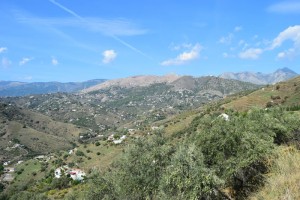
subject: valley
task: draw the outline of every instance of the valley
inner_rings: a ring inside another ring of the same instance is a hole
[[[77,190],[79,198],[94,198],[89,191],[96,190],[91,184],[101,174],[108,183],[114,180],[107,177],[118,176],[119,170],[126,170],[132,161],[126,159],[139,159],[140,164],[132,167],[140,166],[140,170],[147,169],[142,162],[149,163],[140,156],[152,157],[161,156],[166,153],[170,156],[179,153],[181,148],[197,148],[201,146],[201,152],[205,157],[210,155],[210,150],[205,150],[205,144],[209,148],[215,147],[219,141],[227,139],[213,139],[214,143],[205,143],[212,139],[209,135],[214,134],[210,130],[220,130],[212,124],[219,123],[225,126],[219,116],[225,112],[233,126],[238,126],[249,122],[253,127],[256,122],[257,133],[267,128],[261,125],[264,115],[272,115],[269,122],[263,124],[273,126],[276,116],[282,116],[285,123],[279,126],[288,126],[289,132],[284,128],[279,132],[274,129],[275,135],[283,133],[288,135],[275,136],[276,145],[286,142],[296,144],[300,122],[297,118],[300,113],[289,114],[285,110],[299,110],[299,95],[298,88],[300,84],[299,77],[270,86],[261,86],[249,83],[215,77],[198,77],[184,76],[165,82],[165,78],[161,77],[156,81],[152,78],[141,86],[130,84],[131,81],[136,82],[136,76],[98,86],[94,86],[77,93],[60,93],[1,98],[0,108],[1,112],[1,145],[0,158],[6,170],[13,169],[13,172],[6,172],[2,177],[2,184],[6,189],[5,195],[11,196],[18,187],[27,184],[26,180],[30,179],[34,183],[27,186],[40,198],[60,199],[68,197]],[[63,178],[59,179],[53,178],[54,170],[62,166],[67,166],[70,170],[75,169],[83,170],[91,180],[86,183],[73,182]],[[234,186],[227,182],[224,186],[221,181],[229,181],[218,173],[211,176],[217,176],[220,181],[212,184],[223,189],[213,194],[225,198],[241,198],[234,194]],[[267,135],[260,135],[267,143],[261,143],[267,152],[276,148]],[[170,162],[174,158],[166,158],[160,162],[166,162],[155,173],[166,173]],[[215,165],[204,160],[204,164],[199,163],[195,166],[205,165],[209,169],[221,170],[217,159]],[[264,153],[257,149],[260,156],[246,162],[251,165],[262,158],[266,158]],[[240,193],[243,197],[252,194],[252,189],[245,191],[242,186]],[[27,189],[22,189],[20,195],[29,194]],[[123,190],[118,195],[126,195],[127,188]],[[234,129],[229,127],[225,129],[235,134]],[[229,148],[239,148],[240,142]],[[136,195],[145,195],[147,190],[140,194],[136,191]],[[271,127],[270,138],[274,137]],[[137,150],[135,157],[129,158]],[[242,159],[233,155],[232,159]],[[257,118],[251,118],[252,112],[257,113],[252,115]],[[228,188],[233,192],[225,192]],[[237,135],[238,139],[245,136]],[[281,111],[285,114],[275,114]],[[155,185],[151,190],[157,190]],[[159,140],[164,143],[155,143]],[[266,172],[256,171],[262,174]],[[253,137],[249,135],[244,137]]]

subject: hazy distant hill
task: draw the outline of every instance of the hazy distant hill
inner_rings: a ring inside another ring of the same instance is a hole
[[[11,81],[0,81],[0,90],[8,89],[9,88],[19,86],[27,83],[23,82]]]
[[[294,77],[298,75],[297,73],[293,71],[288,68],[281,68],[283,69],[279,69],[274,72],[269,74],[265,74],[258,72],[243,72],[235,73],[229,72],[221,74],[219,77],[227,79],[233,79],[248,82],[256,84],[271,84],[287,80]]]
[[[173,92],[174,91],[189,90],[195,92],[202,92],[206,90],[210,90],[210,91],[214,90],[220,92],[221,94],[220,96],[231,94],[248,89],[255,89],[251,84],[246,84],[239,82],[241,81],[236,81],[225,79],[219,77],[207,76],[202,77],[182,76],[175,75],[155,76],[150,76],[146,75],[144,76],[137,76],[119,79],[111,80],[96,85],[86,89],[82,90],[82,93],[87,93],[99,91],[106,90],[113,87],[125,88],[146,87],[150,86],[154,84],[162,84],[171,87]]]
[[[97,79],[93,80],[89,80],[84,82],[70,82],[66,83],[56,82],[41,82],[27,83],[23,82],[5,81],[0,81],[0,96],[22,96],[34,94],[44,94],[48,93],[65,92],[75,92],[92,86],[103,82],[107,80],[104,79]]]
[[[84,93],[88,92],[95,91],[107,88],[114,86],[118,86],[124,88],[130,88],[140,86],[148,86],[152,84],[159,83],[169,83],[174,81],[181,77],[180,76],[171,74],[169,75],[162,76],[146,75],[134,76],[125,78],[115,79],[107,81],[104,83],[100,83],[84,90],[83,91]]]

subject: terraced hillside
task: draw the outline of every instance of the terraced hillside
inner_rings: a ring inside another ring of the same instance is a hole
[[[300,76],[289,80],[285,82],[280,82],[276,84],[267,86],[250,94],[240,98],[238,98],[229,103],[224,105],[225,108],[231,108],[239,110],[247,110],[251,108],[256,107],[262,108],[275,106],[276,105],[280,105],[290,107],[296,106],[300,104]]]
[[[7,161],[13,159],[17,156],[26,156],[44,154],[63,149],[71,149],[77,141],[80,133],[87,131],[81,128],[78,128],[74,125],[56,121],[47,116],[31,111],[27,109],[18,107],[12,104],[0,103],[0,149],[0,159],[3,161]]]

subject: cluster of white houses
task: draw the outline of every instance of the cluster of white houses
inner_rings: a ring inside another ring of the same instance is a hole
[[[54,174],[56,178],[60,178],[64,175],[70,175],[70,178],[73,178],[71,179],[81,181],[85,179],[86,173],[82,170],[80,169],[70,168],[67,166],[64,166],[57,168],[54,173]]]

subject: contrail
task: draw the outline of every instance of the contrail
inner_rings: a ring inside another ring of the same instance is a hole
[[[141,51],[131,45],[126,42],[122,40],[118,37],[113,35],[111,35],[111,37],[127,47],[136,52],[150,59],[152,58],[150,57]]]
[[[82,21],[84,21],[84,22],[89,24],[89,22],[75,12],[62,5],[54,0],[48,0],[52,3],[65,11]],[[131,45],[118,37],[114,35],[110,35],[113,39],[119,42],[125,46],[138,53],[150,59],[151,59],[150,57],[141,51]]]
[[[83,18],[79,15],[77,14],[73,11],[58,3],[54,0],[49,0],[50,2],[64,10],[77,18],[83,21],[85,21],[84,18]]]

